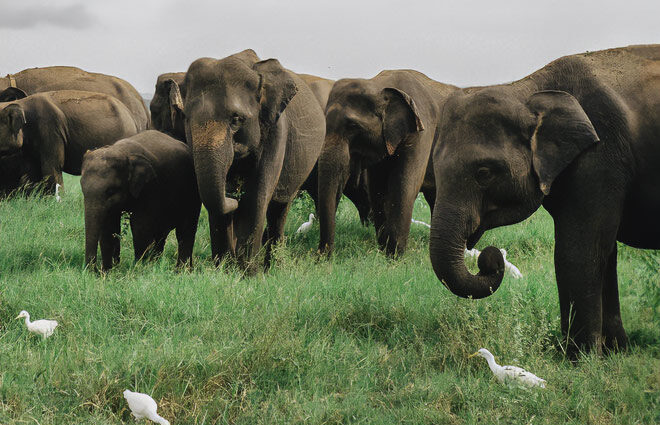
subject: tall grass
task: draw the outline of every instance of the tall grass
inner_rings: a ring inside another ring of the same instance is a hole
[[[522,280],[507,278],[495,296],[477,301],[456,298],[438,282],[428,259],[428,229],[413,225],[407,254],[392,261],[377,250],[373,228],[363,228],[351,203],[342,202],[339,209],[336,252],[330,260],[317,258],[318,224],[306,235],[293,234],[314,207],[307,195],[296,200],[289,215],[286,243],[275,251],[274,266],[266,273],[247,278],[229,261],[217,269],[211,263],[207,216],[202,213],[192,272],[174,272],[175,244],[172,234],[162,258],[150,263],[133,264],[130,232],[124,231],[121,263],[104,277],[82,269],[84,233],[82,199],[78,179],[67,175],[61,204],[51,197],[14,198],[0,203],[0,424],[114,424],[134,422],[121,393],[126,388],[151,394],[159,403],[160,413],[174,424],[314,424],[365,423],[383,424],[560,423],[627,424],[660,422],[660,254],[619,247],[619,280],[624,323],[633,344],[628,352],[602,357],[587,355],[574,365],[561,355],[558,304],[552,257],[553,222],[543,210],[521,224],[488,232],[478,246],[494,245],[508,249],[508,258],[525,274]],[[548,380],[548,389],[531,391],[498,385],[482,359],[467,359],[467,355],[485,346],[503,363],[520,365]],[[13,318],[24,308],[35,318],[52,318],[61,324],[48,341],[28,333],[23,323]],[[430,222],[429,207],[418,198],[414,218]]]

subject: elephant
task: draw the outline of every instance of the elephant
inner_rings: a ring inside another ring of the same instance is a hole
[[[38,182],[40,178],[38,173],[39,169],[38,165],[26,159],[22,151],[20,151],[12,154],[0,157],[0,198],[8,196],[15,192],[19,188],[29,194],[36,186],[33,182]]]
[[[24,159],[39,166],[39,174],[32,170],[33,177],[38,177],[38,181],[45,179],[46,190],[50,193],[54,192],[56,183],[63,184],[62,171],[76,175],[80,174],[83,155],[86,150],[108,145],[121,138],[130,136],[138,132],[138,127],[132,114],[124,104],[112,96],[94,92],[69,90],[38,93],[12,102],[0,103],[0,155],[22,152]]]
[[[429,205],[433,206],[435,197],[433,171],[430,165],[430,153],[435,138],[437,117],[444,99],[458,88],[437,82],[414,70],[386,70],[371,79],[343,79],[336,82],[331,91],[326,109],[326,139],[319,160],[319,212],[320,234],[319,251],[330,255],[334,247],[336,210],[339,199],[349,177],[359,178],[363,170],[367,170],[367,182],[374,223],[380,248],[390,256],[402,254],[405,250],[410,227],[414,202],[418,193],[422,190]]]
[[[255,272],[253,260],[266,240],[266,265],[268,265],[271,244],[282,239],[286,217],[291,203],[316,162],[324,140],[325,128],[323,111],[311,90],[299,76],[283,67],[277,59],[260,60],[254,51],[249,49],[222,59],[201,58],[193,62],[187,70],[184,82],[187,90],[184,105],[186,139],[191,146],[201,199],[209,214],[212,254],[216,262],[227,254],[234,255],[249,272]],[[227,189],[240,194],[240,200],[227,196]],[[264,222],[268,228],[264,235]]]
[[[16,88],[28,95],[42,92],[62,90],[77,90],[103,93],[115,97],[127,106],[134,118],[139,131],[149,128],[150,119],[149,112],[141,96],[131,84],[119,78],[99,73],[91,73],[75,67],[63,66],[49,66],[51,67],[33,68],[27,69],[14,74],[10,74],[5,77],[0,77],[0,102],[16,100]]]
[[[162,254],[167,236],[175,228],[178,244],[177,268],[185,265],[192,266],[192,254],[201,206],[190,149],[186,144],[158,131],[148,130],[123,139],[111,145],[89,151],[84,155],[80,183],[84,197],[85,219],[85,264],[92,269],[96,267],[97,248],[100,242],[103,270],[109,270],[120,258],[120,228],[122,212],[129,212],[135,257],[136,261],[142,258]]]
[[[358,211],[361,223],[366,226],[370,221],[371,207],[369,203],[366,170],[362,170],[360,176],[349,176],[348,181],[352,183],[345,186],[343,190],[344,195],[354,204]],[[323,110],[325,110],[330,92],[335,81],[308,74],[298,74],[308,85],[312,90]],[[301,189],[306,190],[314,201],[318,216],[318,161]]]
[[[555,234],[554,260],[560,307],[561,327],[572,357],[581,349],[599,352],[626,347],[628,340],[621,320],[617,278],[617,241],[638,248],[659,249],[660,183],[660,45],[626,47],[561,57],[525,78],[511,83],[459,91],[446,101],[439,123],[439,140],[432,155],[437,188],[430,240],[430,257],[435,274],[449,290],[461,297],[484,298],[495,292],[501,284],[503,271],[501,255],[496,250],[477,275],[472,275],[464,265],[463,250],[473,248],[486,230],[523,221],[542,205],[553,218]]]
[[[166,73],[159,76],[156,83],[154,96],[150,103],[152,127],[177,139],[185,142],[184,118],[182,108],[186,93],[186,87],[184,83],[185,72],[178,72],[176,73]]]

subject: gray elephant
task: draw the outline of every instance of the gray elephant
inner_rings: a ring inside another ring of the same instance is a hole
[[[434,184],[430,156],[436,133],[435,128],[442,101],[458,88],[435,81],[414,70],[394,70],[382,72],[372,79],[345,79],[337,81],[332,88],[326,109],[326,139],[319,161],[319,218],[321,234],[319,248],[321,252],[330,253],[334,247],[335,219],[337,204],[350,176],[359,177],[362,170],[367,170],[369,197],[380,248],[390,255],[400,254],[405,250],[416,196],[422,190],[430,206],[434,204]]]
[[[16,100],[16,89],[30,95],[42,92],[62,90],[77,90],[104,93],[120,100],[129,110],[133,116],[139,132],[149,127],[149,113],[141,96],[133,86],[124,80],[116,77],[98,73],[88,72],[75,67],[63,66],[50,66],[52,67],[34,68],[28,69],[0,78],[0,102]]]
[[[262,240],[277,241],[283,237],[285,220],[292,200],[314,166],[323,144],[325,127],[323,112],[310,88],[294,73],[283,68],[279,61],[272,59],[261,61],[252,50],[248,50],[219,60],[207,58],[198,59],[190,65],[185,78],[187,91],[184,108],[188,144],[192,146],[194,162],[202,201],[208,211],[211,231],[212,256],[217,259],[229,253],[236,254],[245,266],[261,249]],[[227,196],[227,190],[242,193],[240,201]],[[264,238],[264,222],[269,226]]]
[[[85,151],[110,144],[121,138],[131,136],[139,131],[133,115],[123,103],[111,96],[99,93],[70,90],[63,90],[36,94],[11,102],[0,103],[0,155],[21,151],[26,161],[39,166],[38,180],[45,179],[46,190],[52,194],[57,183],[63,184],[62,172],[76,175],[80,174],[83,155]]]
[[[369,223],[371,214],[371,207],[369,203],[366,170],[357,170],[361,174],[357,176],[349,176],[348,181],[343,190],[344,195],[354,204],[358,211],[361,223],[366,226]],[[325,110],[330,93],[335,81],[308,74],[298,74],[308,85],[312,90],[323,110]],[[318,161],[301,189],[306,190],[315,203],[316,209],[318,214],[319,201],[318,194]]]
[[[192,253],[201,205],[190,150],[187,145],[155,130],[148,130],[105,147],[87,152],[84,156],[80,183],[84,194],[85,216],[85,261],[87,266],[95,267],[98,246],[100,242],[103,269],[107,270],[120,261],[120,226],[122,212],[129,212],[135,259],[161,254],[167,237],[172,229],[176,229],[178,252],[177,266],[192,265]]]
[[[150,103],[151,119],[153,128],[169,135],[181,141],[186,141],[184,125],[183,104],[186,93],[186,87],[184,83],[185,76],[185,72],[161,74],[157,79],[154,96]]]
[[[503,261],[498,249],[489,249],[491,257],[477,275],[471,275],[463,261],[463,250],[474,246],[486,230],[524,220],[542,205],[555,220],[555,266],[560,306],[562,331],[573,343],[568,347],[573,355],[579,347],[597,350],[627,346],[627,337],[621,321],[617,279],[617,240],[637,248],[660,249],[660,79],[660,45],[622,48],[563,57],[521,80],[509,84],[464,90],[453,95],[445,104],[439,126],[439,140],[433,154],[437,191],[430,241],[430,255],[435,274],[454,293],[462,297],[483,298],[497,291],[503,276]]]

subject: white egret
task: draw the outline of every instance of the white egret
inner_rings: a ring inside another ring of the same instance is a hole
[[[15,319],[25,318],[25,322],[27,329],[31,332],[36,333],[42,335],[44,339],[52,335],[54,331],[58,324],[58,322],[54,320],[49,320],[43,319],[32,322],[30,320],[30,316],[27,311],[23,310],[19,314]]]
[[[57,202],[61,202],[61,198],[59,194],[59,190],[62,185],[58,183],[57,182],[55,189],[55,197]]]
[[[507,253],[505,249],[500,249],[501,252],[504,259],[505,271],[511,275],[511,277],[518,279],[524,277],[520,271],[516,266],[509,262],[506,258]],[[469,250],[465,249],[464,254],[465,257],[478,258],[481,252],[475,248]]]
[[[300,225],[301,226],[297,229],[296,234],[303,234],[309,231],[311,227],[315,217],[313,213],[309,213],[309,220]]]
[[[539,386],[537,387],[545,388],[546,381],[527,371],[517,366],[501,366],[496,363],[493,355],[486,348],[482,348],[468,357],[480,356],[486,359],[491,370],[500,383],[511,382],[521,384],[528,387]]]
[[[169,421],[157,414],[157,404],[153,398],[145,393],[133,392],[127,389],[122,393],[127,402],[132,413],[136,420],[139,420],[145,418],[162,425],[170,425]]]

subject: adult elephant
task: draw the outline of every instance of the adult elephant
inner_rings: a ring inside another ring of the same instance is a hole
[[[15,100],[21,97],[16,97],[16,88],[28,95],[42,92],[62,90],[77,90],[104,93],[120,100],[129,110],[133,116],[139,131],[149,128],[149,113],[142,98],[135,88],[128,82],[117,77],[96,73],[91,73],[75,67],[63,66],[52,66],[48,67],[27,69],[14,74],[10,74],[0,79],[0,102]]]
[[[261,247],[265,221],[268,226],[265,240],[277,241],[283,237],[284,224],[290,204],[316,162],[323,143],[325,129],[323,112],[310,88],[294,73],[283,68],[277,59],[260,60],[253,50],[245,51],[219,60],[207,58],[198,59],[190,65],[184,81],[187,91],[184,105],[186,137],[193,150],[193,156],[201,199],[209,214],[212,254],[216,260],[228,253],[235,253],[244,264],[255,256]],[[228,189],[242,193],[239,201],[226,195]]]
[[[138,127],[132,114],[125,105],[114,97],[100,93],[70,90],[39,93],[11,102],[0,103],[0,155],[21,153],[26,164],[37,181],[45,179],[46,190],[52,194],[57,183],[63,184],[62,172],[77,175],[81,173],[82,157],[87,150],[111,144],[117,140],[138,133]],[[38,165],[39,173],[34,170],[34,164]]]
[[[151,119],[153,128],[169,135],[181,141],[186,141],[184,125],[183,104],[186,94],[186,87],[184,83],[185,76],[185,72],[160,74],[157,79],[154,96],[150,103]]]
[[[366,170],[357,170],[360,174],[356,176],[349,176],[348,181],[343,190],[344,195],[354,204],[358,211],[361,223],[366,226],[370,221],[371,209],[368,197]],[[321,77],[307,74],[298,74],[302,80],[306,82],[316,97],[323,110],[325,110],[330,93],[335,82]],[[319,206],[318,189],[318,161],[309,176],[301,188],[307,191],[314,202],[318,213]]]
[[[583,347],[600,351],[603,343],[608,348],[625,347],[627,340],[620,314],[617,278],[617,240],[637,248],[660,249],[660,86],[660,45],[629,47],[562,57],[522,80],[508,84],[464,91],[455,94],[445,103],[439,127],[440,138],[433,155],[437,191],[430,241],[430,256],[436,276],[457,296],[479,298],[487,297],[497,290],[503,277],[502,257],[497,250],[489,249],[490,261],[481,261],[486,267],[476,276],[468,272],[463,261],[463,250],[474,246],[487,229],[519,222],[529,216],[542,205],[553,217],[555,225],[555,266],[560,303],[562,332],[572,339],[571,351]]]
[[[329,254],[334,248],[335,218],[338,201],[350,176],[357,177],[367,170],[369,197],[380,248],[389,255],[402,254],[406,247],[415,199],[421,189],[431,206],[435,195],[430,155],[434,141],[437,118],[443,99],[457,88],[430,79],[423,74],[412,70],[384,70],[372,79],[343,79],[336,82],[331,91],[326,109],[326,140],[319,159],[320,237],[319,249]]]

